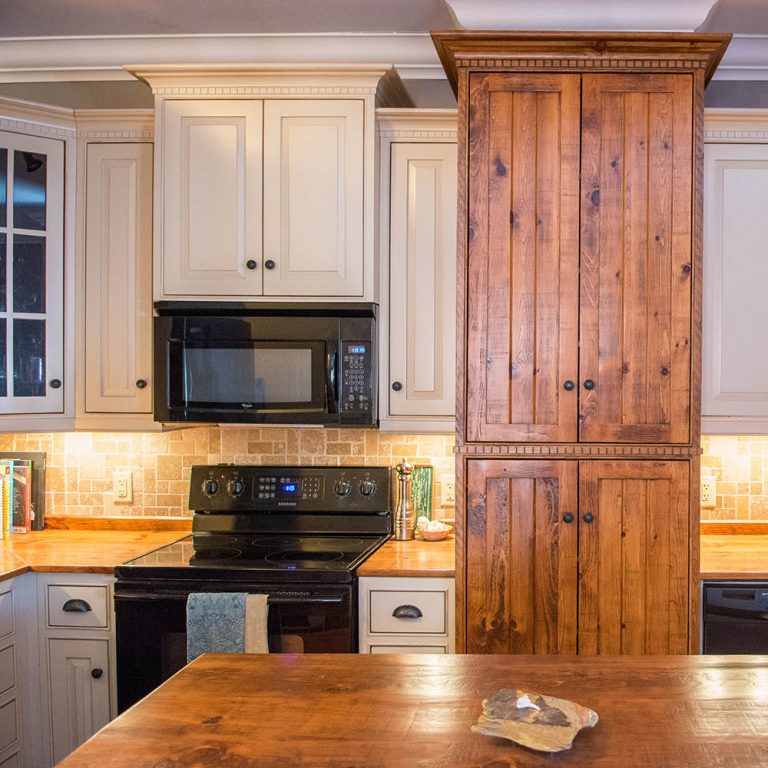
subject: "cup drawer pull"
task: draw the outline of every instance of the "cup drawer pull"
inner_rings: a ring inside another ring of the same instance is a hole
[[[63,606],[63,611],[74,613],[86,613],[91,611],[92,609],[90,605],[87,601],[80,599],[68,599]]]
[[[423,618],[423,612],[416,606],[406,604],[396,607],[391,615],[396,618],[409,619]]]

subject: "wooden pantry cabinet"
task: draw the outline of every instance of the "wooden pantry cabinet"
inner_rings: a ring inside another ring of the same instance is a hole
[[[721,35],[445,32],[432,35],[459,99],[459,142],[457,404],[457,648],[472,652],[535,653],[682,653],[697,649],[698,503],[701,328],[701,178],[703,90],[730,38]]]

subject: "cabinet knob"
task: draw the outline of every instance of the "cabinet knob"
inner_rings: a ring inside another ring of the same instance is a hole
[[[594,519],[594,515],[592,513],[588,512],[584,514],[582,518],[585,523],[592,523]]]
[[[586,379],[583,385],[586,390],[590,390],[594,389],[595,385],[594,381],[590,379]]]
[[[92,609],[87,601],[80,599],[69,599],[64,604],[62,610],[66,612],[71,612],[86,613],[91,611]]]
[[[563,521],[568,524],[572,523],[574,520],[574,516],[572,513],[568,512],[563,515]]]
[[[253,270],[257,268],[257,263],[255,260],[251,259],[246,262],[246,266],[249,270]]]
[[[55,378],[51,380],[50,380],[49,384],[52,389],[57,389],[61,388],[62,384],[61,380]]]
[[[147,381],[143,379],[138,379],[136,382],[136,387],[139,389],[143,389],[147,387]]]
[[[393,391],[398,392],[402,390],[402,383],[398,381],[394,381],[391,386]]]
[[[575,383],[571,380],[566,380],[563,385],[564,390],[568,391],[572,391],[575,387]]]
[[[98,679],[102,677],[104,671],[100,668],[95,668],[91,670],[91,675],[94,679]]]
[[[392,616],[396,618],[411,619],[415,619],[423,617],[422,611],[416,606],[406,604],[396,607],[393,611]]]
[[[269,270],[270,270],[274,269],[276,265],[274,261],[270,259],[271,260],[266,260],[264,263],[265,268]]]

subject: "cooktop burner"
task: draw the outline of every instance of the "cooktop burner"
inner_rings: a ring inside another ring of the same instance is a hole
[[[218,465],[193,467],[190,480],[190,507],[195,510],[192,535],[117,567],[117,579],[176,581],[235,581],[247,583],[303,580],[318,582],[353,582],[355,569],[388,538],[391,528],[388,469],[381,467],[256,467]]]

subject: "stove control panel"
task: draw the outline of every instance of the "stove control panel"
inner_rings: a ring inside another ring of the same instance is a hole
[[[385,467],[329,467],[198,465],[192,467],[189,502],[190,509],[200,512],[218,513],[287,511],[308,512],[381,512],[389,510],[389,469]]]

